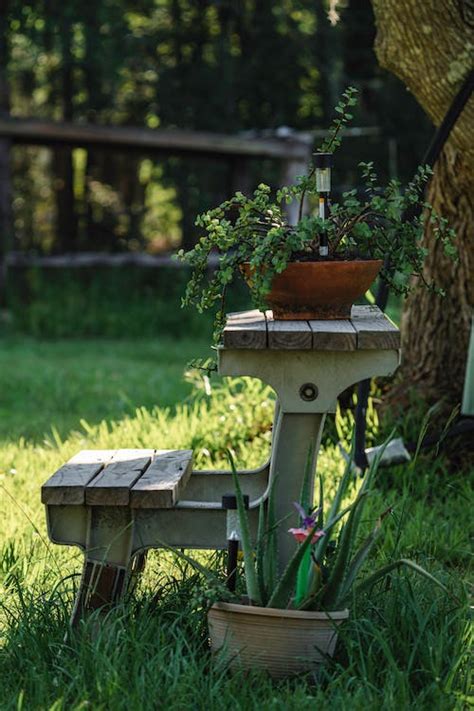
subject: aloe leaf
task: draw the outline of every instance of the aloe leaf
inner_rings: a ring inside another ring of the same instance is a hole
[[[312,466],[314,447],[311,445],[308,450],[308,453],[302,484],[300,495],[300,504],[306,513],[312,504],[310,499],[311,493],[311,487],[313,476]]]
[[[328,515],[328,520],[331,521],[336,517],[338,513],[351,476],[351,468],[352,454],[346,465],[344,473],[340,481]],[[318,561],[322,561],[326,552],[327,547],[331,539],[331,536],[326,535],[317,542],[314,554]],[[326,526],[326,528],[326,534],[328,531]]]
[[[361,545],[348,566],[346,575],[344,579],[343,585],[338,597],[345,599],[349,593],[354,582],[361,568],[368,556],[380,532],[384,518],[391,510],[390,508],[379,517],[373,530]],[[338,601],[335,602],[336,606],[338,605]]]
[[[366,492],[363,492],[357,496],[350,513],[349,517],[342,530],[338,542],[336,559],[334,563],[323,600],[323,604],[328,610],[333,604],[337,597],[345,575],[347,562],[350,555],[353,539],[353,526],[355,518],[355,514],[365,501],[365,496]]]
[[[227,452],[231,467],[233,480],[236,493],[237,505],[241,534],[241,541],[244,560],[245,574],[248,598],[257,605],[261,605],[258,582],[254,558],[254,552],[251,539],[248,517],[245,507],[243,497],[234,462],[231,452],[228,450]]]
[[[302,601],[308,594],[307,590],[309,573],[311,568],[311,550],[308,548],[300,563],[297,574],[295,601],[295,606],[299,606]]]
[[[376,475],[378,471],[379,465],[386,448],[393,437],[394,432],[393,430],[389,437],[385,441],[381,447],[380,450],[366,473],[359,491],[358,496],[368,493],[371,489]],[[352,542],[356,541],[364,506],[358,507],[357,512],[354,513],[354,519],[352,525],[351,538]]]
[[[318,608],[318,600],[322,591],[322,583],[323,583],[321,566],[313,562],[310,572],[310,581],[308,585],[308,589],[307,596],[303,599],[298,607],[301,610],[313,610]]]
[[[274,607],[283,609],[286,608],[288,601],[295,586],[297,573],[300,563],[304,556],[306,551],[310,547],[313,536],[317,529],[317,524],[310,530],[304,542],[300,544],[287,566],[281,578],[273,592],[268,603],[267,607]]]
[[[458,602],[460,601],[448,590],[444,584],[418,564],[408,559],[398,559],[398,560],[388,564],[379,569],[369,576],[355,587],[355,594],[357,595],[365,590],[370,588],[381,579],[393,570],[403,566],[407,567],[431,582],[442,590],[448,595],[453,598]],[[340,602],[344,603],[350,593],[347,593],[344,599],[341,598]]]
[[[262,501],[259,508],[259,515],[257,541],[256,559],[258,583],[262,604],[265,604],[267,597],[265,578],[264,564],[267,540],[265,528],[266,528],[265,513],[265,507]]]
[[[266,525],[266,531],[267,541],[265,563],[265,584],[268,591],[275,589],[277,578],[277,538],[276,534],[275,497],[275,477],[270,486],[266,507],[267,518]]]
[[[321,475],[319,475],[319,499],[318,506],[319,510],[318,521],[318,529],[322,529],[324,525],[324,483],[323,479]]]
[[[314,446],[309,446],[308,453],[305,469],[300,496],[300,505],[307,514],[312,504],[311,497],[312,482],[314,475],[312,464],[313,458]],[[311,563],[311,551],[308,549],[299,566],[297,577],[295,599],[295,604],[298,605],[307,595],[307,587],[308,575]]]

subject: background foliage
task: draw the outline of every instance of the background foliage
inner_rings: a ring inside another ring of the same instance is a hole
[[[7,90],[0,105],[13,116],[154,128],[174,127],[225,132],[273,129],[285,125],[301,131],[326,126],[338,96],[346,85],[355,84],[363,96],[355,124],[380,127],[380,137],[350,141],[336,177],[343,186],[354,184],[356,162],[377,153],[380,171],[409,179],[426,143],[427,120],[401,84],[378,68],[372,48],[375,29],[369,0],[347,1],[336,26],[329,23],[325,3],[306,0],[121,0],[88,4],[76,0],[29,2],[9,0],[0,6],[0,28]],[[167,249],[183,241],[188,247],[194,239],[193,216],[230,195],[230,164],[170,157],[156,161],[144,155],[78,149],[17,147],[13,151],[14,191],[14,243],[9,246],[43,252],[80,250]],[[274,167],[258,161],[250,167],[256,184],[262,180],[275,183]],[[403,170],[397,165],[394,148],[404,152]]]

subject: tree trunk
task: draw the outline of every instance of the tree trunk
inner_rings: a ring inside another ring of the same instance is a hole
[[[436,243],[430,225],[426,228],[423,240],[429,251],[424,271],[428,279],[434,279],[446,292],[445,298],[434,295],[417,285],[405,304],[402,322],[403,342],[403,357],[402,374],[406,382],[417,384],[417,392],[431,402],[443,399],[449,406],[460,402],[463,384],[471,319],[474,305],[474,144],[472,140],[472,128],[474,120],[474,100],[472,96],[458,120],[435,167],[435,173],[429,187],[428,198],[439,214],[447,219],[456,232],[459,260],[455,262],[446,258],[440,245]],[[395,73],[407,86],[436,125],[440,124],[461,84],[473,66],[472,24],[474,17],[468,15],[467,4],[456,0],[372,0],[377,26],[376,51],[380,64]]]

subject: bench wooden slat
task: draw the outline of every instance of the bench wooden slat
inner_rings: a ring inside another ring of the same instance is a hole
[[[270,349],[285,350],[310,350],[312,347],[312,334],[311,329],[307,321],[275,321],[272,319],[267,321],[268,335],[268,346]]]
[[[42,503],[52,505],[81,505],[85,503],[85,486],[93,480],[116,453],[116,450],[83,450],[74,456],[48,479],[41,489],[41,497]]]
[[[85,504],[90,505],[128,505],[130,489],[137,480],[150,464],[154,455],[155,449],[123,449],[117,451],[112,460],[104,470],[87,485],[85,491]]]
[[[156,452],[153,462],[133,486],[130,493],[130,505],[134,508],[171,508],[175,505],[191,474],[192,464],[192,450],[163,450]]]
[[[308,322],[312,333],[312,346],[314,350],[325,350],[348,351],[356,350],[357,346],[357,334],[355,328],[349,320],[336,320],[332,321],[326,320],[312,320]]]
[[[357,347],[362,350],[377,349],[383,350],[388,349],[400,349],[400,331],[386,315],[376,306],[364,306],[357,305],[352,307],[351,318],[351,322],[357,333]]]
[[[223,347],[230,349],[248,349],[263,350],[267,348],[274,350],[303,349],[349,351],[360,349],[400,349],[400,331],[386,315],[382,313],[378,307],[369,305],[357,305],[352,308],[351,320],[274,321],[272,311],[267,311],[265,315],[257,310],[229,314],[223,336]]]
[[[261,312],[257,310],[231,314],[227,322],[223,335],[223,344],[225,348],[248,349],[265,349],[267,346],[267,324],[265,315]]]

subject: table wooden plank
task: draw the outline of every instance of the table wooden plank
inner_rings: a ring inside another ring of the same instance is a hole
[[[267,324],[265,315],[257,310],[247,312],[242,312],[239,314],[232,314],[228,321],[223,333],[223,344],[225,348],[246,349],[263,349],[267,348]]]
[[[312,332],[312,349],[317,350],[352,351],[357,349],[357,334],[355,328],[349,320],[312,320],[308,322]]]
[[[41,497],[42,503],[50,505],[81,505],[85,503],[85,488],[113,457],[117,450],[83,450],[74,456],[48,479],[41,489]]]
[[[357,348],[362,350],[377,349],[383,350],[388,349],[399,349],[401,344],[400,337],[400,331],[386,315],[376,306],[363,306],[357,305],[352,307],[351,318],[351,322],[357,333]]]
[[[130,489],[150,464],[154,455],[155,449],[122,449],[117,451],[112,460],[86,488],[85,501],[86,505],[128,505]]]
[[[310,350],[312,347],[312,334],[311,329],[307,321],[275,321],[272,319],[267,321],[268,337],[268,346],[270,349],[285,350]]]
[[[157,451],[152,463],[133,486],[130,493],[130,505],[134,508],[172,508],[178,500],[191,474],[192,466],[192,450],[163,450]]]

